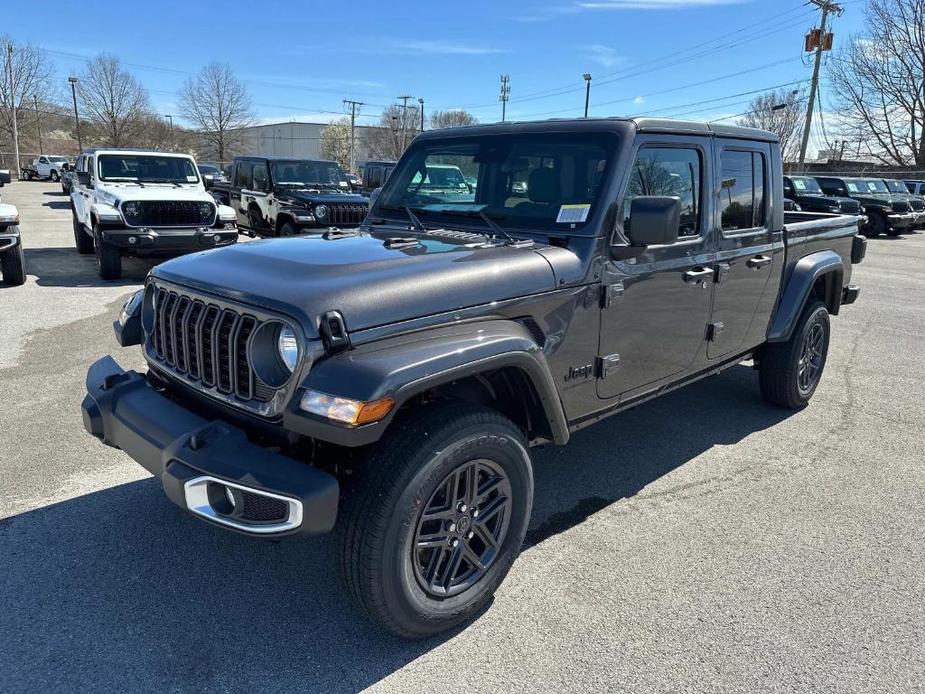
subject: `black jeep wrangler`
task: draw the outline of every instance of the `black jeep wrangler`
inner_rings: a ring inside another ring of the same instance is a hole
[[[897,236],[917,223],[919,215],[915,213],[909,201],[889,194],[882,181],[872,189],[867,179],[852,177],[844,178],[840,177],[816,176],[815,178],[826,195],[836,197],[849,197],[861,204],[861,212],[867,216],[867,221],[863,227],[863,233],[870,238],[885,234],[891,236]]]
[[[253,235],[278,236],[290,236],[309,229],[333,227],[352,227],[362,223],[368,208],[368,198],[353,191],[345,173],[337,163],[332,161],[250,156],[236,157],[228,173],[228,181],[215,180],[210,189],[216,200],[236,210],[238,226]]]
[[[809,176],[784,176],[784,195],[795,202],[801,210],[809,212],[819,212],[856,215],[861,215],[860,204],[855,200],[848,197],[829,196],[824,193],[816,179]]]
[[[774,405],[796,409],[808,405],[826,365],[832,317],[859,296],[850,274],[866,252],[857,217],[784,211],[780,149],[776,136],[759,130],[662,120],[583,119],[443,129],[419,135],[400,160],[360,228],[234,246],[161,263],[123,309],[113,328],[121,345],[142,345],[147,373],[125,371],[109,356],[90,367],[82,410],[85,429],[106,444],[119,447],[158,478],[169,500],[203,521],[256,537],[278,538],[338,531],[340,571],[358,607],[384,627],[411,638],[432,634],[464,621],[485,606],[510,569],[525,537],[533,500],[532,446],[567,444],[573,431],[748,359],[755,360],[762,397]],[[475,172],[472,196],[426,187],[429,166],[444,172],[447,166]]]

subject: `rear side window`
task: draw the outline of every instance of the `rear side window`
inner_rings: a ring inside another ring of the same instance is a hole
[[[624,199],[624,231],[628,232],[631,225],[631,205],[633,198],[640,196],[669,196],[681,198],[681,212],[679,237],[697,237],[700,233],[700,220],[702,165],[700,152],[696,149],[663,147],[646,147],[639,151],[631,173]]]
[[[266,165],[262,163],[255,163],[253,167],[253,189],[257,191],[267,191],[269,187],[268,182],[268,174]]]
[[[250,189],[252,186],[252,173],[253,165],[249,162],[240,162],[235,165],[235,187],[239,188]]]
[[[721,159],[721,197],[720,202],[722,231],[735,231],[765,226],[765,159],[762,153],[747,151],[724,150]]]

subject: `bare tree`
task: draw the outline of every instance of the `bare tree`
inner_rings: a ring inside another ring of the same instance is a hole
[[[433,112],[430,118],[431,129],[435,129],[474,125],[478,123],[478,119],[468,112],[461,109],[453,109],[455,110],[437,111]]]
[[[800,146],[800,138],[805,120],[805,112],[806,94],[804,90],[790,90],[782,88],[767,92],[758,96],[751,101],[748,113],[739,120],[739,124],[769,131],[779,136],[783,160],[788,162],[798,157]]]
[[[138,80],[122,67],[119,59],[113,55],[102,54],[89,61],[79,79],[78,88],[78,99],[81,105],[82,117],[87,119],[94,139],[108,146],[120,146],[135,145],[137,139],[144,128],[144,120],[151,110],[148,94]]]
[[[420,118],[420,110],[416,107],[410,107],[404,108],[399,105],[391,105],[381,114],[379,126],[370,130],[367,138],[371,157],[392,160],[400,157],[404,150],[418,133]]]
[[[24,140],[27,132],[31,134],[34,129],[34,98],[43,106],[53,101],[54,94],[53,83],[54,66],[36,45],[16,43],[11,37],[4,35],[0,37],[0,132],[3,136],[4,144],[12,142],[13,132],[13,108],[17,111],[20,139]],[[13,78],[12,89],[8,78],[9,46],[13,46],[12,73]],[[30,142],[26,146],[34,151],[34,143]]]
[[[350,167],[350,145],[351,127],[349,118],[342,118],[331,123],[321,131],[320,149],[322,156],[334,160],[347,171]]]
[[[845,138],[859,143],[864,153],[885,164],[891,165],[925,167],[925,27],[925,0],[869,0],[866,9],[866,34],[854,37],[828,61],[827,71],[834,97],[835,121],[833,129]]]
[[[244,84],[234,76],[229,65],[213,63],[204,67],[196,77],[186,80],[179,93],[179,105],[182,115],[194,125],[220,162],[226,161],[226,153],[241,140],[240,130],[253,124],[254,116],[250,97]]]

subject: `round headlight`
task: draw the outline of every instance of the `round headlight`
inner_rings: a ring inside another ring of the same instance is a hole
[[[211,221],[214,213],[213,205],[207,202],[201,202],[199,205],[199,211],[200,217],[203,222]]]
[[[138,202],[127,202],[122,205],[122,210],[124,214],[130,217],[134,217],[138,215],[140,210]]]
[[[298,344],[293,330],[288,326],[282,326],[279,331],[278,342],[278,352],[283,364],[291,372],[294,370],[298,360]]]
[[[317,219],[322,220],[326,219],[328,216],[329,210],[327,206],[322,204],[318,204],[314,209],[314,213]]]

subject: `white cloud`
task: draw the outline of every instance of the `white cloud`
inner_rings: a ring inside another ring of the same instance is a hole
[[[642,96],[638,96],[633,99],[633,103],[637,105],[641,105],[645,103],[646,103],[646,99]]]
[[[624,61],[624,58],[618,54],[614,48],[605,45],[597,44],[593,44],[585,47],[584,52],[587,59],[609,69]]]
[[[405,41],[390,41],[387,45],[393,53],[446,55],[485,55],[511,52],[509,50],[482,45],[436,40],[409,40]]]

